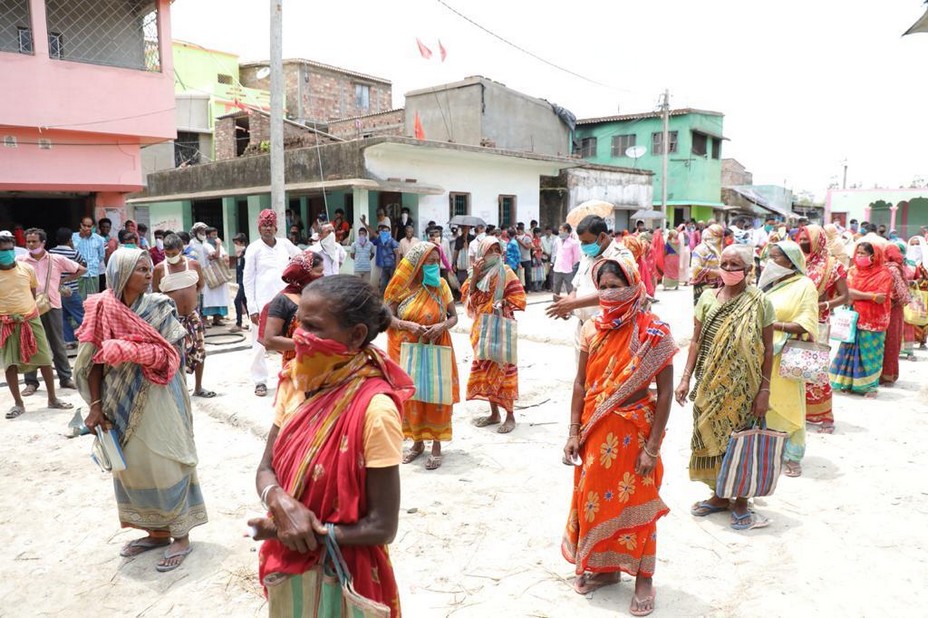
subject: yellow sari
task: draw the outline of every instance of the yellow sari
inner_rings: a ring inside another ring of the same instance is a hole
[[[394,275],[386,289],[384,299],[386,303],[398,305],[396,317],[401,320],[405,320],[428,326],[440,323],[446,319],[448,306],[454,302],[451,290],[445,280],[441,279],[438,287],[425,286],[418,275],[427,256],[438,247],[429,242],[420,242],[412,247],[396,268]],[[403,427],[404,436],[415,441],[431,440],[448,441],[452,439],[452,406],[409,400],[404,404]],[[414,333],[390,328],[387,332],[388,340],[387,353],[394,362],[399,363],[402,342],[419,342],[418,337]],[[452,348],[452,376],[453,402],[460,402],[458,375],[450,332],[446,330],[433,344]]]

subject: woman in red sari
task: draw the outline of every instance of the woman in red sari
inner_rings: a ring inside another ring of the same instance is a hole
[[[286,365],[295,355],[292,336],[297,326],[297,311],[303,289],[313,281],[323,276],[324,265],[322,256],[310,250],[306,250],[291,258],[281,277],[287,286],[264,307],[259,318],[259,337],[268,351],[277,351],[283,354],[282,364]]]
[[[270,516],[249,520],[262,543],[258,573],[268,595],[270,615],[313,616],[325,535],[335,535],[358,594],[388,607],[393,618],[400,615],[398,591],[387,547],[396,534],[400,499],[399,463],[402,457],[401,409],[414,390],[407,374],[370,342],[390,325],[392,316],[370,284],[352,275],[336,275],[317,280],[305,289],[300,304],[300,327],[294,334],[296,358],[282,371],[275,408],[277,413],[257,475],[256,486]]]
[[[894,242],[889,242],[884,249],[886,260],[886,265],[892,278],[891,305],[890,319],[886,334],[886,339],[880,385],[885,386],[891,386],[899,379],[899,359],[902,349],[904,325],[904,307],[909,302],[910,296],[904,270],[904,259],[901,249]]]
[[[799,229],[797,240],[805,256],[807,275],[816,286],[819,297],[819,331],[815,340],[822,343],[828,343],[829,320],[832,309],[846,304],[849,298],[849,291],[847,285],[847,273],[843,265],[829,250],[828,238],[823,228],[817,225],[809,225]],[[829,434],[834,432],[833,393],[830,383],[822,386],[806,383],[806,422],[820,425],[819,432]]]
[[[656,564],[656,521],[670,511],[659,496],[663,470],[659,452],[673,396],[672,359],[677,349],[668,326],[643,308],[648,297],[635,267],[625,262],[611,259],[598,261],[591,272],[600,296],[601,315],[585,323],[581,333],[581,351],[573,395],[568,440],[564,448],[565,464],[575,463],[574,487],[568,521],[562,542],[562,556],[576,566],[575,590],[581,594],[618,582],[622,571],[637,577],[630,611],[634,616],[650,615],[654,608],[652,578]],[[647,389],[656,380],[657,396]]]

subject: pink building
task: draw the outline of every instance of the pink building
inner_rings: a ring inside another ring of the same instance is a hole
[[[16,225],[42,227],[52,235],[60,225],[75,229],[83,215],[112,218],[115,230],[126,217],[126,195],[142,188],[141,149],[146,145],[176,138],[174,86],[170,28],[170,0],[0,0],[0,82],[8,86],[5,97],[0,97],[0,230]]]

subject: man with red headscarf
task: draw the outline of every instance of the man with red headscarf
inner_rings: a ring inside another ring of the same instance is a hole
[[[258,218],[258,230],[261,237],[249,245],[245,252],[245,264],[243,279],[247,305],[252,323],[258,326],[261,312],[266,304],[270,302],[284,286],[282,274],[292,256],[299,254],[300,250],[286,238],[277,238],[277,216],[273,210],[266,209],[261,211]],[[265,358],[266,350],[256,327],[253,332],[251,376],[255,386],[255,395],[262,397],[267,394],[268,371]]]

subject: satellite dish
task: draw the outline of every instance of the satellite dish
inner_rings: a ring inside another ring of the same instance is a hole
[[[257,71],[256,76],[257,79],[263,79],[267,78],[270,74],[270,67],[262,67]]]
[[[625,154],[628,157],[635,159],[642,157],[647,151],[646,146],[633,146],[626,149]]]

